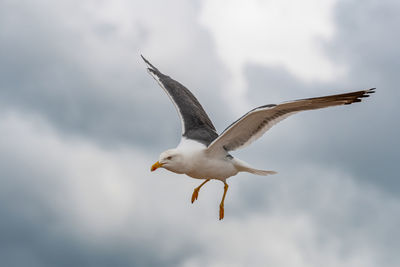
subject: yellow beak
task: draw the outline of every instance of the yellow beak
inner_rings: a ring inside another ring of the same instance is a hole
[[[159,161],[156,162],[156,163],[152,165],[151,170],[152,172],[159,168],[163,166],[163,164],[159,163]]]

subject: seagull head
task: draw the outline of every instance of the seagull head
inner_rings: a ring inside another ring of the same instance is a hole
[[[178,173],[182,173],[182,171],[181,171],[184,166],[183,161],[183,157],[181,153],[176,149],[170,149],[160,154],[159,161],[158,161],[152,165],[151,170],[151,171],[155,171],[157,169],[161,167],[173,172]]]

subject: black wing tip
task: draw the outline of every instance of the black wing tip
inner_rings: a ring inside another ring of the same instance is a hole
[[[141,54],[140,55],[141,57],[148,67],[148,70],[154,73],[157,72],[159,72],[159,70],[155,67]]]
[[[141,58],[143,59],[146,64],[150,64],[150,62],[142,55],[144,54],[140,54]]]
[[[366,90],[361,91],[357,92],[360,94],[356,96],[356,97],[352,99],[348,102],[345,103],[345,105],[348,105],[353,103],[362,102],[362,98],[366,98],[371,96],[369,95],[375,93],[376,88],[371,88]]]
[[[149,61],[141,54],[140,55],[140,56],[146,64],[151,65]]]
[[[147,70],[150,74],[154,74],[157,75],[157,71],[155,71],[155,70],[151,68],[147,68]]]
[[[367,94],[371,94],[376,92],[376,88],[371,88],[367,90],[365,90],[366,95]]]
[[[366,97],[370,97],[370,94],[372,94],[376,92],[376,90],[375,92],[376,88],[372,88],[362,91],[363,92],[362,95],[358,96],[361,98]]]

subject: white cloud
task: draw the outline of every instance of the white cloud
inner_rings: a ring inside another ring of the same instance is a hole
[[[335,31],[333,21],[333,7],[336,2],[335,0],[323,1],[314,0],[300,1],[260,1],[256,0],[244,1],[236,1],[211,0],[203,2],[200,21],[212,34],[217,45],[219,55],[231,70],[233,79],[228,86],[230,90],[235,89],[240,96],[246,86],[242,71],[245,64],[250,62],[273,66],[283,66],[295,76],[305,81],[328,81],[336,79],[345,73],[344,66],[338,66],[331,61],[323,51],[323,44],[332,38]],[[241,104],[238,99],[236,105]]]
[[[17,46],[21,48],[8,55],[9,62],[19,61],[14,72],[3,75],[34,86],[21,91],[17,82],[2,87],[10,90],[2,99],[6,104],[0,114],[0,208],[2,241],[0,256],[17,257],[16,261],[24,262],[20,254],[45,263],[79,249],[84,259],[97,266],[104,254],[132,265],[145,266],[152,261],[167,266],[380,266],[398,266],[398,251],[399,199],[363,183],[341,164],[330,161],[312,162],[303,152],[307,145],[295,150],[299,155],[286,156],[287,150],[269,154],[265,149],[279,151],[275,144],[288,137],[289,131],[274,130],[264,140],[274,144],[249,148],[246,157],[257,166],[266,163],[280,174],[272,177],[247,177],[241,174],[228,180],[230,187],[225,204],[226,218],[218,222],[218,206],[222,193],[222,183],[210,182],[202,189],[198,202],[190,204],[191,191],[200,181],[161,170],[154,173],[149,173],[149,166],[159,157],[153,153],[155,136],[171,134],[176,128],[178,120],[168,99],[146,73],[137,52],[142,52],[163,71],[187,85],[208,106],[212,100],[219,115],[233,117],[215,96],[223,81],[228,89],[231,82],[215,57],[210,35],[198,25],[196,6],[185,0],[147,2],[139,3],[122,0],[114,2],[95,1],[35,4],[5,5],[3,20],[7,20],[6,34],[2,36],[7,48]],[[231,70],[234,86],[244,86],[242,68],[248,62],[283,66],[303,80],[330,79],[340,74],[319,49],[319,41],[331,39],[335,31],[330,19],[333,2],[290,2],[290,9],[285,3],[232,1],[228,7],[220,1],[207,1],[203,7],[202,24],[211,30],[218,46],[219,55]],[[78,70],[67,76],[60,75],[61,81],[81,75],[94,83],[91,87],[66,85],[66,93],[53,89],[59,82],[50,80],[53,68],[65,64]],[[96,133],[106,129],[116,132],[114,123],[122,126],[117,137],[125,133],[131,142],[123,148],[106,148],[94,140]],[[87,134],[71,136],[70,125],[59,126],[58,119],[35,111],[47,108],[48,102],[54,106],[46,112],[65,114],[67,109],[75,112],[71,119],[79,129],[93,123],[95,129]],[[305,141],[300,138],[319,129],[296,118],[294,143],[286,142],[286,147]],[[44,68],[38,64],[21,72],[23,66],[45,56],[54,63]],[[344,143],[357,148],[364,144],[357,136],[357,132],[345,134],[354,137]],[[149,102],[159,109],[144,116],[141,108],[131,109]],[[41,100],[30,109],[25,109],[30,101],[13,103],[19,96]],[[161,132],[154,131],[155,119],[163,124]],[[143,145],[144,136],[134,134],[141,129],[150,143]],[[96,100],[79,103],[86,108],[80,111],[78,102],[83,99]],[[66,96],[71,96],[64,106],[55,100],[64,100]],[[39,89],[43,82],[49,84],[42,93]],[[346,123],[341,131],[353,131]],[[18,96],[10,100],[6,97],[13,92]],[[152,94],[148,88],[142,79],[148,79]],[[128,107],[113,115],[109,114],[122,107]],[[321,149],[325,156],[333,151]],[[291,163],[301,155],[298,165]],[[159,106],[159,100],[171,109]],[[17,112],[3,112],[10,107]],[[222,97],[232,98],[231,91]],[[31,50],[33,57],[24,57]],[[110,103],[103,99],[116,99]],[[10,66],[4,63],[4,71]]]
[[[113,244],[136,247],[145,244],[156,247],[160,258],[170,259],[178,256],[182,266],[263,266],[267,265],[292,266],[379,266],[380,259],[387,257],[379,237],[395,229],[400,218],[392,216],[393,211],[400,209],[398,201],[382,195],[373,188],[355,184],[348,174],[311,165],[307,167],[294,167],[276,179],[247,179],[240,175],[229,180],[231,186],[226,203],[226,218],[221,222],[217,220],[218,203],[222,193],[222,185],[213,182],[203,188],[198,201],[193,206],[189,201],[192,190],[199,181],[169,173],[163,170],[150,174],[148,168],[151,164],[150,156],[143,151],[129,149],[105,150],[86,139],[76,139],[61,135],[40,118],[14,113],[0,115],[1,151],[8,155],[9,162],[16,162],[26,170],[29,176],[22,175],[2,180],[2,191],[17,187],[35,196],[32,203],[37,209],[44,207],[51,210],[58,219],[51,223],[50,229],[62,229],[88,246],[93,246],[93,239],[98,244],[107,244],[111,238]],[[253,194],[264,194],[263,201],[257,203],[257,212],[239,203],[252,196],[243,196],[246,192],[240,189],[246,183],[253,183]],[[180,255],[182,248],[189,251],[187,255]],[[358,215],[369,220],[359,222]],[[11,172],[15,171],[15,166],[10,165]],[[356,227],[351,223],[357,221]]]
[[[175,78],[192,90],[200,100],[209,99],[204,105],[211,115],[220,104],[220,94],[221,84],[226,72],[217,59],[211,37],[197,21],[196,16],[198,12],[194,3],[182,0],[141,2],[118,0],[113,2],[89,0],[87,1],[63,1],[59,2],[43,1],[12,3],[8,1],[0,2],[0,24],[4,26],[0,30],[0,50],[6,51],[0,63],[1,83],[0,100],[4,107],[14,106],[39,113],[51,120],[53,124],[70,133],[91,136],[104,144],[115,145],[133,142],[145,144],[150,138],[153,145],[156,138],[151,138],[153,122],[157,122],[166,129],[165,134],[155,142],[179,133],[178,126],[179,121],[169,100],[158,86],[146,72],[145,65],[140,57],[140,52],[163,72]],[[147,118],[143,119],[141,114],[146,111]]]

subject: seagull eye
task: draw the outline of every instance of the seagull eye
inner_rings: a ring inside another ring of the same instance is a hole
[[[171,160],[172,158],[172,156],[168,156],[167,159],[167,160]]]

